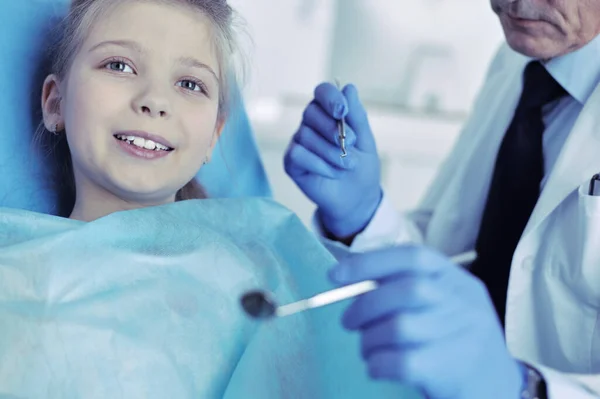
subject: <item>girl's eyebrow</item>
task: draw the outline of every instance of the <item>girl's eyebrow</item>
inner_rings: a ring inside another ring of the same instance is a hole
[[[88,52],[92,52],[102,47],[108,46],[112,45],[131,49],[141,54],[145,53],[144,48],[138,43],[134,41],[128,40],[107,40],[99,43],[93,46]],[[177,60],[180,64],[187,67],[203,69],[207,71],[212,74],[215,80],[219,83],[220,81],[217,75],[213,69],[207,65],[192,57],[181,57]]]
[[[207,71],[213,75],[214,79],[218,82],[220,82],[220,81],[216,73],[207,65],[201,62],[194,58],[190,57],[181,57],[177,60],[181,65],[192,68],[196,68],[203,69]]]
[[[122,47],[131,49],[139,53],[144,53],[144,50],[140,44],[136,42],[128,40],[107,40],[109,41],[104,41],[97,44],[92,47],[88,52],[93,52],[99,48],[110,45],[114,45]]]

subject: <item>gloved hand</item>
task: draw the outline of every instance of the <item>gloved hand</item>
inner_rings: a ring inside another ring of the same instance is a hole
[[[343,324],[347,329],[360,331],[362,352],[372,378],[394,380],[420,388],[428,399],[478,399],[483,398],[518,399],[526,379],[521,364],[511,357],[505,345],[502,329],[486,289],[482,282],[460,267],[453,264],[444,256],[423,247],[401,246],[362,254],[350,255],[329,272],[333,282],[344,285],[370,279],[379,281],[381,287],[357,298],[343,315]]]
[[[300,127],[294,136],[287,150],[284,161],[285,170],[298,186],[318,207],[317,213],[324,228],[338,238],[345,238],[356,234],[366,227],[377,209],[382,197],[382,191],[380,187],[380,164],[375,143],[365,111],[359,99],[357,89],[352,85],[346,86],[341,92],[331,83],[323,83],[316,88],[314,100],[305,109]],[[341,151],[338,139],[338,130],[337,123],[342,117],[346,118],[346,146],[348,157],[340,158]]]

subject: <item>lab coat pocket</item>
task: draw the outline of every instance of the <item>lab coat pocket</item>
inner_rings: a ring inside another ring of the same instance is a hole
[[[545,364],[563,367],[563,369],[581,373],[600,372],[600,365],[596,354],[600,344],[600,333],[596,325],[597,317],[600,310],[600,252],[597,247],[600,242],[600,197],[592,197],[587,194],[587,184],[574,191],[554,210],[540,236],[540,248],[531,280],[533,286],[531,292],[535,304],[533,308],[534,325],[539,343],[540,356]],[[546,349],[554,348],[552,352]]]
[[[557,283],[564,287],[579,304],[584,304],[594,309],[600,310],[600,252],[599,248],[600,238],[600,196],[592,196],[588,194],[588,184],[582,184],[579,189],[566,199],[556,212],[556,217],[552,219],[549,234],[549,239],[546,243],[547,252],[545,258],[546,263],[550,269],[548,273],[555,278]]]
[[[588,183],[579,186],[578,194],[576,223],[573,225],[567,224],[568,227],[573,227],[572,231],[565,231],[570,237],[566,244],[571,248],[566,248],[570,256],[566,263],[571,269],[569,273],[575,288],[575,294],[596,309],[600,309],[600,252],[599,248],[600,238],[600,196],[593,196],[588,194]]]
[[[580,209],[586,217],[593,217],[600,218],[600,195],[589,195],[589,183],[585,183],[579,187],[578,193],[580,206]]]
[[[579,229],[577,236],[580,249],[580,257],[577,280],[582,291],[584,301],[590,307],[587,311],[582,309],[588,316],[583,324],[588,326],[591,333],[590,359],[590,372],[598,372],[600,368],[600,359],[597,354],[600,347],[600,334],[598,322],[600,310],[600,196],[594,195],[589,195],[589,182],[579,187],[578,195]]]

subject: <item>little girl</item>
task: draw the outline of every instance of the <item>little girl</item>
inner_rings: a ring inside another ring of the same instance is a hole
[[[75,0],[65,22],[61,41],[53,53],[53,72],[44,82],[42,102],[45,131],[40,140],[50,139],[60,162],[67,194],[65,218],[12,209],[0,210],[0,396],[31,398],[312,398],[404,397],[400,387],[371,383],[364,371],[357,342],[339,327],[341,305],[259,324],[246,317],[238,301],[245,291],[258,288],[270,291],[283,304],[330,288],[325,276],[334,259],[290,212],[267,200],[183,200],[203,197],[193,178],[208,159],[226,120],[236,44],[232,28],[233,12],[225,0]]]
[[[225,1],[200,0],[161,2],[154,4],[125,3],[118,1],[76,0],[65,23],[62,38],[52,56],[53,73],[45,80],[42,101],[45,126],[57,143],[51,143],[61,167],[61,188],[65,195],[63,202],[71,218],[89,221],[116,211],[172,202],[176,199],[202,198],[204,194],[193,178],[203,163],[207,162],[225,121],[229,103],[228,95],[234,69],[232,60],[236,46],[232,26],[232,11]],[[53,138],[47,133],[42,139]]]

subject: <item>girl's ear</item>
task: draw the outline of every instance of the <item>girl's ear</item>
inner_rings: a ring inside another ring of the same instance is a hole
[[[56,75],[49,75],[44,81],[41,100],[42,106],[44,124],[47,130],[54,132],[54,131],[63,129],[64,121],[61,112],[61,106],[62,100],[60,90],[60,83]]]

